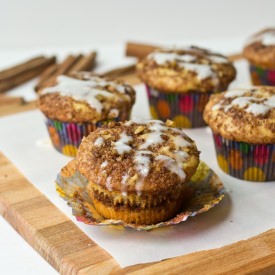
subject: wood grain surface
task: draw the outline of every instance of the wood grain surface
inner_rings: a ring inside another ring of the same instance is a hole
[[[213,250],[199,252],[162,261],[148,264],[141,264],[122,269],[111,256],[97,245],[87,236],[67,217],[57,208],[39,191],[25,179],[9,160],[4,155],[0,153],[0,212],[3,216],[26,241],[36,250],[58,271],[63,274],[219,274],[224,273],[235,274],[239,273],[270,274],[275,274],[275,230],[270,230],[251,239]]]
[[[275,228],[252,238],[217,249],[200,252],[152,263],[132,266],[122,269],[108,253],[97,245],[25,178],[9,160],[0,151],[0,213],[31,246],[61,274],[275,274]],[[0,116],[35,108],[35,103],[23,103],[16,99],[11,105],[0,106]]]

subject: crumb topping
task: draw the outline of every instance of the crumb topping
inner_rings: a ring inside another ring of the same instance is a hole
[[[245,46],[243,50],[243,55],[252,65],[257,66],[261,68],[274,70],[275,68],[275,28],[269,28],[257,33],[248,39]]]
[[[137,65],[138,72],[143,80],[149,85],[161,91],[166,91],[183,92],[195,90],[205,92],[221,90],[227,87],[228,83],[234,79],[235,75],[235,70],[232,64],[225,56],[203,49],[194,46],[177,49],[159,49],[151,53]]]
[[[267,86],[256,86],[251,88],[236,89],[218,94],[212,95],[205,108],[203,116],[205,121],[210,127],[214,133],[218,133],[227,139],[243,142],[257,144],[275,144],[275,87]]]
[[[80,122],[87,122],[118,118],[125,121],[125,117],[129,116],[130,111],[135,101],[135,91],[130,85],[118,80],[112,80],[89,73],[81,72],[69,77],[62,75],[58,77],[56,83],[39,91],[39,107],[44,114],[52,119],[63,121]]]
[[[92,182],[113,190],[119,190],[125,195],[129,192],[136,192],[139,196],[145,191],[150,192],[154,192],[159,189],[163,189],[169,185],[175,185],[182,184],[187,181],[194,173],[199,162],[199,153],[194,142],[180,129],[171,127],[163,122],[155,120],[134,120],[123,123],[110,123],[106,126],[98,129],[82,140],[77,156],[78,170]],[[100,138],[104,139],[102,143],[97,141]]]
[[[148,55],[147,58],[149,60],[153,60],[159,65],[170,66],[176,66],[181,69],[189,71],[194,71],[199,79],[212,78],[216,81],[220,81],[217,76],[217,72],[213,69],[211,65],[215,63],[229,63],[228,59],[224,56],[202,49],[195,47],[190,47],[183,50],[168,50],[164,51],[158,50]]]
[[[213,104],[212,110],[222,109],[226,112],[230,111],[230,109],[235,108],[241,109],[248,113],[254,114],[252,115],[257,116],[263,116],[263,117],[268,115],[269,111],[275,108],[275,93],[268,92],[268,89],[264,88],[252,87],[248,89],[237,89],[225,92],[224,97],[221,101],[214,105]]]
[[[114,97],[118,94],[125,94],[127,86],[110,81],[106,81],[106,80],[97,76],[93,76],[88,80],[82,80],[73,78],[66,76],[62,75],[57,77],[57,84],[54,86],[45,88],[41,93],[41,95],[52,93],[58,93],[61,95],[71,97],[78,101],[84,101],[88,103],[91,107],[96,109],[98,113],[101,112],[103,108],[103,104],[100,102],[100,98]],[[127,97],[129,101],[130,101],[130,97]],[[111,87],[108,89],[105,87]]]
[[[275,46],[275,28],[270,28],[272,29],[267,29],[258,33],[254,35],[250,38],[248,39],[247,44],[251,44],[257,42],[258,42],[265,46]]]

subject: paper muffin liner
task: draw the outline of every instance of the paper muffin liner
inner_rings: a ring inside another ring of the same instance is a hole
[[[253,85],[260,85],[275,86],[275,68],[274,70],[266,69],[250,64],[250,74]]]
[[[156,224],[148,225],[139,225],[127,223],[121,220],[107,219],[100,215],[95,208],[92,200],[87,190],[88,180],[77,171],[73,162],[73,161],[66,166],[66,170],[70,170],[69,174],[65,176],[59,173],[56,180],[56,190],[63,199],[67,201],[69,206],[72,208],[72,212],[78,221],[83,222],[89,225],[115,225],[138,230],[149,230],[178,224],[178,223],[186,221],[188,218],[207,211],[214,207],[223,199],[225,191],[224,187],[217,175],[205,163],[201,162],[196,172],[189,183],[187,183],[188,187],[193,189],[193,195],[174,218]]]
[[[97,128],[111,121],[119,121],[119,118],[112,119],[101,121],[94,123],[80,123],[66,122],[62,122],[48,118],[46,118],[46,124],[51,141],[56,150],[65,155],[75,157],[76,156],[77,150],[80,144],[83,137],[86,136]]]
[[[275,144],[252,144],[230,140],[224,138],[218,134],[213,133],[214,140],[218,164],[223,171],[228,174],[236,178],[249,181],[275,181]]]
[[[168,119],[174,121],[177,127],[188,128],[193,128],[207,126],[203,119],[203,111],[207,102],[208,102],[209,98],[212,93],[202,93],[198,92],[182,93],[178,93],[166,92],[158,91],[147,85],[146,84],[146,88],[150,107],[151,116],[155,119],[159,119],[165,121]]]

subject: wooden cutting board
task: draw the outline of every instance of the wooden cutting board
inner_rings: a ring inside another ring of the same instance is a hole
[[[58,271],[62,274],[166,274],[219,274],[223,273],[234,274],[238,273],[269,274],[275,274],[275,228],[250,239],[217,249],[199,252],[153,263],[136,265],[121,269],[114,259],[104,250],[97,245],[30,183],[4,155],[0,152],[0,212],[3,216],[26,241],[46,260]],[[34,108],[36,104],[32,103],[22,107],[15,104],[7,111],[0,108],[0,115],[9,114],[17,111]]]

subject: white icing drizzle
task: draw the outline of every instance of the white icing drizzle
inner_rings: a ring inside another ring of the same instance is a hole
[[[231,108],[231,107],[235,105],[236,106],[237,106],[241,108],[247,107],[251,102],[251,100],[260,100],[254,97],[238,97],[234,99],[233,100],[227,107],[226,105],[225,111],[226,111]]]
[[[259,41],[264,45],[269,46],[275,46],[275,30],[270,30],[268,31],[254,36],[248,40],[248,43],[251,43]]]
[[[258,97],[253,96],[256,95],[262,95],[261,91],[258,91],[246,90],[236,89],[238,90],[234,90],[226,92],[224,97],[227,98],[234,98],[231,102],[230,104],[224,105],[223,106],[224,100],[214,105],[213,104],[212,110],[215,111],[219,109],[224,108],[225,113],[226,112],[232,108],[234,106],[238,106],[238,107],[243,109],[248,113],[250,113],[256,116],[259,115],[264,115],[268,113],[271,109],[275,107],[275,96],[273,95],[268,98]],[[242,96],[250,92],[252,92],[252,96]]]
[[[269,107],[261,104],[253,103],[251,104],[246,108],[246,112],[252,113],[252,114],[256,116],[258,115],[267,113],[270,109]]]
[[[128,174],[124,174],[122,177],[122,182],[121,180],[122,186],[122,194],[123,196],[127,196],[127,192],[126,187],[128,185],[126,185],[128,178],[129,180],[129,176]]]
[[[100,146],[104,143],[104,139],[102,137],[98,137],[95,141],[94,144],[96,146]]]
[[[149,121],[149,130],[153,131],[154,132],[163,132],[169,129],[167,127],[162,121],[159,120],[154,121],[152,122],[151,120],[151,125]]]
[[[214,111],[216,111],[222,108],[222,107],[221,103],[218,103],[214,105],[213,104],[212,109]]]
[[[262,42],[263,44],[268,46],[271,45],[275,45],[275,34],[274,32],[272,33],[266,33],[266,34],[262,36]]]
[[[174,173],[182,180],[184,180],[186,176],[186,175],[181,166],[176,160],[167,156],[163,155],[160,155],[155,158],[155,159],[164,163],[164,165],[167,169],[173,173]],[[179,157],[180,159],[180,156]]]
[[[100,89],[97,87],[101,87],[103,88],[109,85],[113,86],[117,91],[121,93],[125,93],[125,87],[114,82],[109,82],[102,79],[98,77],[92,77],[88,80],[82,80],[69,77],[62,75],[57,78],[57,85],[51,87],[45,88],[42,92],[42,94],[54,93],[58,93],[62,95],[71,97],[76,100],[82,101],[86,101],[91,107],[95,108],[97,112],[101,112],[103,108],[103,105],[97,97],[101,96],[106,98],[115,96],[116,95],[106,90]]]
[[[225,93],[224,97],[226,98],[230,98],[234,97],[243,96],[247,91],[244,89],[234,89],[236,90],[231,90]]]
[[[138,196],[141,196],[142,195],[142,191],[144,183],[144,178],[139,178],[136,183],[135,188]]]
[[[187,63],[186,65],[185,63],[183,67],[188,70],[196,72],[199,79],[204,79],[210,77],[212,77],[214,73],[209,65],[203,64],[199,64]]]
[[[147,176],[150,170],[150,163],[151,163],[150,159],[150,155],[153,153],[147,150],[142,150],[140,151],[136,151],[134,157],[134,162],[136,165],[136,169],[140,176],[137,181],[135,187],[137,194],[140,196],[142,193],[144,182],[145,177]]]
[[[118,154],[122,155],[123,154],[131,151],[132,148],[127,144],[131,141],[132,141],[132,137],[128,136],[126,133],[122,132],[120,135],[120,139],[118,141],[114,142],[115,146],[116,151],[117,149]]]
[[[184,151],[176,151],[175,153],[174,151],[176,161],[178,162],[182,162],[186,160],[188,158],[188,154]]]
[[[265,99],[265,104],[268,106],[275,108],[275,96],[271,96],[271,97],[266,100]]]
[[[146,177],[148,175],[150,168],[150,159],[149,155],[153,154],[150,151],[146,150],[142,150],[140,151],[136,151],[134,157],[134,163],[136,163],[136,169],[142,177]]]
[[[188,141],[183,138],[183,137],[179,135],[177,136],[173,136],[173,138],[172,138],[177,150],[178,150],[182,147],[190,147],[191,145]]]
[[[149,131],[148,133],[142,134],[138,137],[145,140],[144,142],[136,148],[132,148],[129,143],[133,138],[124,132],[120,133],[120,138],[114,143],[114,147],[120,155],[133,150],[133,160],[138,176],[135,184],[135,188],[138,195],[142,194],[144,182],[150,171],[151,158],[163,162],[163,164],[171,173],[175,173],[181,180],[185,180],[185,173],[183,170],[182,164],[188,157],[188,153],[181,151],[183,147],[188,147],[193,145],[185,139],[186,136],[181,129],[167,127],[163,121],[155,120],[147,120],[135,119],[125,123],[126,127],[135,123],[141,125],[145,124]],[[148,147],[163,143],[165,140],[160,136],[165,135],[172,141],[175,146],[175,151],[171,152],[173,157],[163,155],[156,156]],[[126,183],[130,175],[126,174],[122,176],[121,183],[122,186],[121,190],[127,195]],[[172,133],[177,135],[175,136],[170,134]]]
[[[112,191],[113,190],[111,182],[111,177],[109,177],[111,176],[107,177],[106,182],[106,186],[109,191]]]
[[[141,136],[145,138],[145,142],[142,144],[141,144],[139,148],[142,149],[147,149],[149,146],[159,144],[165,141],[161,138],[161,132],[150,132],[152,133],[143,134],[145,135]]]
[[[154,52],[150,54],[149,54],[148,58],[150,59],[154,59],[159,65],[162,65],[166,63],[167,62],[171,62],[175,61],[180,62],[191,62],[195,60],[196,60],[196,56],[188,54],[182,54],[182,55],[171,52]]]
[[[101,165],[101,166],[99,167],[104,168],[108,165],[108,161],[106,159]]]
[[[153,52],[147,57],[154,59],[159,65],[163,65],[167,62],[177,61],[175,62],[180,63],[179,66],[188,70],[196,72],[199,79],[204,79],[209,77],[213,77],[215,74],[212,70],[210,65],[205,64],[193,63],[189,63],[194,61],[198,58],[194,55],[191,55],[187,54],[181,55],[174,53],[157,52]]]

